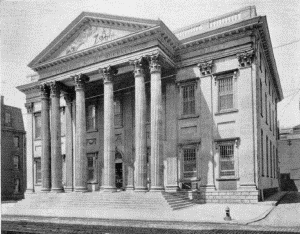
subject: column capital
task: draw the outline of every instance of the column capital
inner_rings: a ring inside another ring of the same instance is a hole
[[[34,105],[33,102],[29,102],[31,103],[25,103],[25,108],[27,109],[27,113],[29,114],[33,113],[33,109]]]
[[[86,82],[87,83],[89,81],[89,77],[87,75],[83,74],[79,74],[79,75],[72,76],[71,79],[72,77],[75,83],[75,90],[82,89],[84,88]]]
[[[196,65],[199,67],[199,68],[202,75],[208,75],[212,74],[213,60],[211,60],[209,61],[203,62]]]
[[[239,62],[239,66],[242,67],[250,66],[253,60],[254,56],[254,50],[252,49],[248,51],[247,51],[237,54],[238,62]]]
[[[157,73],[157,72],[161,73],[161,58],[162,58],[160,54],[156,53],[158,54],[154,54],[149,56],[148,57],[150,63],[149,66],[150,69],[150,73]]]
[[[60,92],[61,86],[60,88],[60,83],[56,81],[51,82],[49,83],[51,95],[51,97],[60,97]]]
[[[131,60],[130,59],[129,63],[134,66],[134,72],[133,72],[135,77],[144,76],[145,62],[146,57],[143,56],[137,59]]]
[[[49,86],[45,83],[44,83],[39,86],[40,90],[40,94],[42,99],[50,98],[49,97]]]
[[[104,79],[104,83],[112,82],[114,76],[118,73],[117,69],[113,68],[115,67],[109,66],[107,67],[101,68],[99,69],[99,73],[102,73]]]

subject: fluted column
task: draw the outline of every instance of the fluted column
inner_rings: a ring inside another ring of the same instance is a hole
[[[135,81],[135,164],[134,179],[135,183],[134,186],[136,191],[148,191],[147,184],[147,170],[146,147],[146,104],[145,83],[145,79],[144,70],[142,66],[142,59],[132,61],[135,67],[134,71]]]
[[[87,167],[86,144],[86,119],[85,96],[85,91],[84,89],[85,83],[89,81],[89,77],[85,75],[81,74],[74,77],[75,84],[76,100],[76,143],[75,148],[76,152],[75,165],[75,192],[87,192]]]
[[[27,177],[26,178],[27,180],[26,193],[32,193],[35,191],[34,188],[34,167],[33,142],[33,103],[26,103],[25,106],[27,110],[27,126],[26,137],[27,141],[26,148],[26,166],[27,166],[26,171],[27,173],[26,172]]]
[[[51,151],[51,191],[54,192],[63,192],[62,179],[62,166],[61,143],[61,136],[60,109],[60,88],[59,83],[54,81],[50,83],[51,95]]]
[[[69,94],[64,94],[64,98],[66,102],[66,112],[65,110],[66,118],[66,167],[66,184],[65,191],[68,192],[73,191],[73,139],[72,114],[72,99],[73,95]]]
[[[42,186],[41,191],[46,192],[50,191],[51,187],[51,147],[50,138],[50,123],[49,102],[49,88],[46,84],[42,84],[40,87],[41,95],[41,141],[42,149],[41,164],[41,168]]]
[[[114,163],[115,155],[115,144],[114,121],[114,110],[113,89],[113,85],[112,81],[114,74],[116,74],[115,70],[111,66],[99,70],[103,73],[104,81],[104,175],[103,184],[102,188],[104,192],[112,192],[116,191],[115,180],[115,161]]]
[[[150,58],[150,63],[151,85],[151,184],[150,191],[163,191],[163,165],[162,160],[163,162],[162,127],[162,96],[161,73],[161,68],[159,64],[159,55],[152,55]]]

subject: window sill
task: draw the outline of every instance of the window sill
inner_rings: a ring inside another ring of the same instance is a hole
[[[197,118],[201,115],[197,114],[191,114],[187,115],[182,115],[178,118],[179,120],[193,118]]]
[[[220,111],[214,114],[217,115],[227,114],[231,113],[238,112],[238,109],[233,109],[235,108],[231,109]]]
[[[238,180],[241,178],[235,177],[222,177],[220,178],[216,178],[217,181],[231,181]]]
[[[98,132],[98,129],[90,129],[86,131],[88,132],[86,133]]]
[[[190,178],[185,178],[180,180],[181,183],[190,182],[197,182],[201,180],[196,177],[192,177]]]

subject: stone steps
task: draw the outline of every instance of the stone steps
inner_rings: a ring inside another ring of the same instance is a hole
[[[172,209],[175,210],[186,208],[192,206],[196,204],[190,200],[187,194],[183,193],[163,193],[163,195],[166,200]]]

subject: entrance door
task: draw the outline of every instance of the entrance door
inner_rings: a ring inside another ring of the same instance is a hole
[[[119,189],[123,187],[123,172],[122,163],[115,163],[115,171],[116,175],[115,173],[116,185],[117,189]]]

